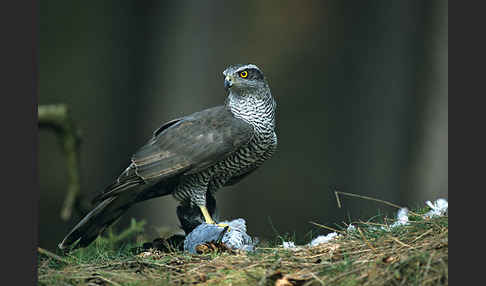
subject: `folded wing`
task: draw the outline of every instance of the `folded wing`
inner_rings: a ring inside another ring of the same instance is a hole
[[[97,197],[95,201],[98,201],[131,189],[142,184],[154,184],[175,176],[196,173],[224,159],[250,140],[253,134],[253,128],[246,122],[233,116],[231,112],[224,106],[218,106],[178,119],[170,121],[155,131],[153,136],[146,145],[142,146],[131,158],[132,163],[120,176],[115,182],[106,189],[104,193]]]

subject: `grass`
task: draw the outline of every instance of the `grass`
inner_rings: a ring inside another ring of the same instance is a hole
[[[426,210],[411,211],[410,224],[389,230],[382,230],[380,226],[389,225],[392,220],[377,217],[372,220],[352,222],[357,230],[346,233],[346,226],[336,227],[340,234],[338,238],[328,243],[312,247],[305,246],[289,249],[285,249],[278,245],[278,238],[273,242],[261,242],[254,253],[243,253],[213,252],[201,255],[193,255],[176,250],[165,252],[151,249],[147,251],[140,251],[143,240],[143,222],[132,221],[131,227],[118,235],[109,230],[106,236],[99,238],[87,248],[77,250],[67,254],[55,254],[40,248],[38,259],[38,285],[174,285],[189,284],[212,285],[276,285],[280,286],[303,285],[448,285],[448,216],[425,219],[421,216]]]

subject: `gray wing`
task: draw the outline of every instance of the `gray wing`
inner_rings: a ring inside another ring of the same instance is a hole
[[[196,173],[220,161],[243,145],[249,142],[253,134],[253,128],[247,123],[233,116],[231,112],[224,106],[218,106],[178,119],[170,121],[155,131],[153,136],[148,143],[139,149],[131,158],[132,163],[113,184],[106,188],[104,193],[98,196],[95,202],[148,183],[154,184],[177,175]]]

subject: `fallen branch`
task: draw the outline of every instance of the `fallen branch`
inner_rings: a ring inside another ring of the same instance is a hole
[[[61,212],[61,218],[66,221],[71,218],[73,207],[79,200],[80,183],[79,168],[79,159],[81,136],[79,129],[75,125],[70,116],[68,107],[64,104],[57,104],[55,105],[42,105],[38,107],[38,122],[39,128],[47,128],[53,130],[56,134],[59,140],[66,158],[68,177],[68,188]]]

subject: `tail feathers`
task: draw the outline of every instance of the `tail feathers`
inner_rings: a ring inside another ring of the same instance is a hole
[[[79,222],[68,234],[58,246],[60,249],[64,249],[68,247],[76,248],[81,247],[86,247],[93,241],[108,227],[120,217],[131,205],[130,201],[123,199],[119,196],[113,196],[102,201]]]

